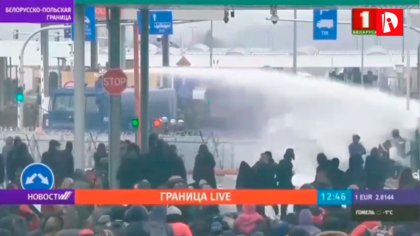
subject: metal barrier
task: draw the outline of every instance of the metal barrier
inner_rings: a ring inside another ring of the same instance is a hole
[[[171,145],[176,145],[178,150],[179,155],[183,158],[187,171],[192,171],[194,165],[195,157],[201,144],[206,143],[211,153],[213,154],[217,164],[216,168],[221,174],[226,173],[234,173],[238,166],[235,159],[237,155],[242,156],[249,154],[250,148],[255,147],[256,142],[252,141],[240,141],[222,140],[212,136],[205,138],[202,136],[191,136],[165,135],[160,137]],[[49,141],[54,139],[60,142],[63,148],[67,141],[73,142],[73,136],[71,132],[60,132],[45,134],[38,134],[34,131],[19,132],[15,131],[4,130],[0,132],[0,150],[1,150],[7,137],[14,137],[19,136],[27,145],[35,161],[39,162],[43,153],[48,150]],[[85,167],[94,167],[93,155],[99,143],[103,143],[108,147],[108,136],[103,134],[87,133],[85,136]],[[130,134],[122,134],[121,139],[134,140],[134,136]]]

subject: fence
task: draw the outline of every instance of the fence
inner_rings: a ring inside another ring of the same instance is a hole
[[[237,170],[239,159],[235,159],[239,156],[249,155],[250,151],[254,149],[256,143],[253,141],[242,141],[222,140],[212,136],[205,138],[201,136],[191,136],[168,135],[160,137],[170,144],[176,145],[178,150],[179,155],[183,158],[186,169],[189,171],[193,170],[194,160],[199,148],[202,143],[206,143],[214,156],[217,164],[216,169],[221,170]],[[13,131],[0,131],[0,151],[3,146],[7,137],[14,137],[18,136],[28,145],[28,149],[37,163],[41,160],[42,153],[48,150],[48,145],[50,140],[54,139],[60,142],[63,148],[67,141],[73,142],[73,136],[71,133],[61,132],[39,135],[32,131],[21,132]],[[99,143],[103,143],[108,147],[108,136],[103,134],[87,133],[85,136],[85,167],[93,167],[93,155]],[[121,137],[122,140],[133,140],[134,136],[130,134],[123,134]]]

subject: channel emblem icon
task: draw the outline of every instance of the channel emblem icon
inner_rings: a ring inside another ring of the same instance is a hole
[[[363,8],[358,9],[352,9],[352,34],[355,35],[396,36],[403,36],[404,32],[404,13],[403,9],[381,9]]]
[[[379,36],[403,36],[404,32],[404,13],[403,9],[378,9],[376,13],[377,29],[376,35]]]
[[[352,9],[352,34],[355,35],[376,35],[377,28],[376,15],[376,9],[362,8],[360,9]]]

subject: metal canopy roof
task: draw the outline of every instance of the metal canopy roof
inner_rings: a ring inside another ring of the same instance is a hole
[[[228,0],[153,0],[144,0],[140,1],[136,0],[76,0],[76,4],[104,6],[119,6],[123,7],[136,6],[148,6],[151,8],[161,7],[168,8],[189,8],[187,7],[213,8],[219,6],[233,6],[249,8],[254,8],[272,6],[274,5],[280,8],[297,8],[330,7],[338,7],[377,6],[398,6],[402,7],[415,6],[419,6],[419,0],[401,0],[397,1],[393,0]]]

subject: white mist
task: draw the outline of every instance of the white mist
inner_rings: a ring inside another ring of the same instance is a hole
[[[252,165],[258,158],[260,153],[266,150],[271,150],[277,162],[281,158],[285,149],[289,147],[294,148],[296,153],[295,170],[297,174],[294,180],[295,184],[300,185],[305,182],[312,181],[314,177],[317,153],[323,152],[329,157],[339,157],[343,168],[347,168],[348,156],[347,148],[353,134],[359,134],[362,142],[368,150],[390,138],[392,129],[399,129],[404,137],[411,138],[417,125],[418,103],[412,101],[412,109],[407,112],[405,99],[392,96],[373,89],[365,89],[320,78],[308,78],[277,72],[271,72],[249,69],[237,70],[215,69],[165,69],[172,74],[186,75],[196,78],[211,78],[227,84],[234,84],[240,86],[245,86],[249,89],[262,91],[265,95],[267,102],[267,106],[258,109],[268,111],[269,123],[264,128],[264,134],[252,148],[252,152],[249,151],[238,153],[236,160],[238,166],[240,161],[245,160]]]

